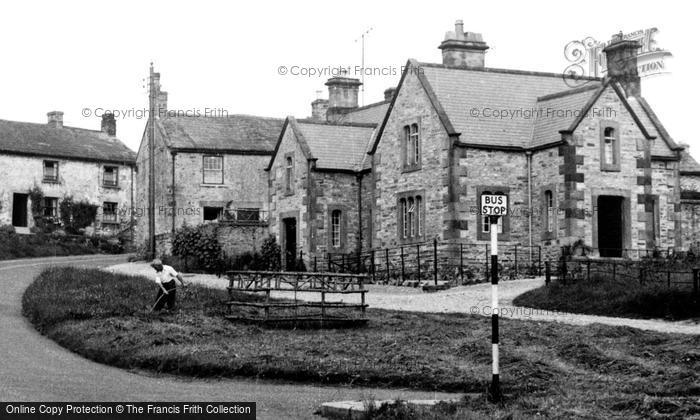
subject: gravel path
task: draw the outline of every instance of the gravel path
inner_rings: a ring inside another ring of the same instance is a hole
[[[491,316],[491,285],[487,283],[458,287],[445,291],[434,293],[425,293],[418,289],[392,286],[368,285],[367,304],[374,308],[419,312],[468,313],[486,316]],[[541,286],[545,283],[543,278],[500,282],[499,287],[499,301],[501,309],[500,315],[504,317],[537,321],[551,321],[577,325],[587,325],[595,323],[630,327],[661,332],[691,334],[700,334],[700,324],[692,321],[681,321],[673,322],[661,320],[648,320],[565,313],[514,306],[512,302],[515,297],[527,291]],[[186,281],[223,289],[227,287],[229,280],[211,275],[201,275],[187,275]],[[131,274],[141,274],[153,278],[153,270],[145,263],[130,263],[109,267],[110,270]],[[318,294],[298,293],[297,298],[304,300],[319,300]],[[346,295],[335,300],[357,303],[359,299],[356,295],[350,298]],[[292,292],[273,292],[272,297],[294,297]]]

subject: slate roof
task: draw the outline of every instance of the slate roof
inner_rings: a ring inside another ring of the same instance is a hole
[[[497,69],[453,68],[442,65],[426,63],[414,63],[421,69],[424,76],[450,121],[455,132],[460,133],[460,142],[469,144],[510,147],[529,147],[533,136],[534,117],[523,117],[537,107],[537,98],[572,89],[565,81],[561,74],[529,72]],[[491,114],[497,110],[511,110],[522,113],[522,116],[495,118],[487,114]],[[592,79],[588,84],[595,86],[601,82],[597,79]],[[470,113],[474,110],[480,114],[476,117]]]
[[[383,101],[357,108],[350,112],[341,116],[338,122],[343,123],[370,123],[379,124],[385,116],[391,101]]]
[[[681,151],[681,158],[680,162],[679,167],[681,173],[699,174],[700,174],[700,165],[690,154],[687,148]]]
[[[561,93],[539,97],[536,102],[535,109],[534,127],[530,147],[536,147],[555,142],[561,140],[561,136],[560,131],[568,129],[574,122],[594,93],[592,92],[600,88],[599,83],[587,85],[577,89],[572,89]]]
[[[166,140],[169,148],[184,150],[208,150],[226,152],[245,152],[272,153],[284,122],[284,119],[244,115],[230,115],[223,117],[170,117],[160,120],[161,127],[167,135]]]
[[[316,169],[322,169],[352,171],[358,171],[362,170],[366,152],[376,126],[375,124],[333,124],[304,120],[300,120],[295,123],[310,150],[312,157],[316,159]]]
[[[45,124],[0,120],[0,153],[4,152],[8,153],[69,159],[86,160],[131,165],[135,165],[137,155],[117,138],[109,136],[101,131],[70,127],[55,128]]]

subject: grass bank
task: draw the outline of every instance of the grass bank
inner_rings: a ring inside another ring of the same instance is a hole
[[[591,281],[564,284],[554,283],[529,291],[519,296],[513,301],[514,305],[542,309],[553,310],[574,313],[644,319],[659,318],[672,320],[695,319],[700,321],[700,299],[689,290],[668,289],[667,286],[650,284],[642,286],[638,284],[628,284],[624,282],[616,282],[592,279]]]
[[[228,322],[222,318],[224,291],[193,286],[181,299],[180,309],[171,313],[148,314],[145,308],[152,303],[156,286],[141,278],[75,268],[53,268],[42,273],[23,296],[23,311],[38,330],[68,348],[92,360],[128,369],[147,369],[157,372],[204,377],[231,377],[242,376],[330,384],[341,384],[484,393],[490,379],[490,318],[452,314],[409,313],[369,309],[370,324],[365,328],[354,330],[271,330]],[[700,415],[700,337],[645,332],[631,328],[596,325],[584,327],[506,319],[501,322],[503,391],[508,395],[504,405],[496,408],[482,400],[468,405],[444,407],[444,412],[410,414],[403,418],[462,418],[466,415],[530,417],[538,414],[549,417],[626,417],[662,415],[681,417]],[[386,418],[398,418],[385,411]]]

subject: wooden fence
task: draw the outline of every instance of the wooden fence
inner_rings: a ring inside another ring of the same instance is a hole
[[[232,320],[257,323],[269,326],[282,327],[299,327],[322,328],[352,327],[367,324],[366,310],[367,276],[363,275],[322,272],[233,271],[228,271],[227,275],[229,279],[229,299],[226,303],[228,310],[227,318]],[[327,295],[356,296],[360,299],[358,303],[347,303],[343,301],[329,301]],[[279,292],[280,298],[273,299],[272,292]]]

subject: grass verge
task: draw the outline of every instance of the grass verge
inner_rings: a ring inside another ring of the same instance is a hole
[[[615,282],[603,280],[571,283],[567,284],[555,283],[529,291],[519,296],[513,301],[514,305],[573,313],[646,319],[655,318],[662,318],[671,320],[694,319],[700,321],[700,299],[689,290],[669,289],[662,285],[651,285],[628,284],[624,282]]]
[[[23,295],[23,311],[36,328],[62,345],[92,360],[128,369],[148,369],[156,372],[205,377],[231,377],[242,376],[330,384],[342,384],[464,392],[485,392],[490,378],[490,318],[455,314],[410,313],[369,309],[369,327],[353,330],[271,330],[228,322],[222,318],[225,292],[196,286],[178,297],[182,305],[173,313],[149,314],[145,308],[152,303],[156,287],[146,279],[77,268],[51,268],[42,273]],[[681,418],[700,414],[700,337],[647,332],[625,327],[594,325],[584,327],[552,323],[504,319],[501,323],[501,360],[503,389],[507,396],[504,405],[495,407],[483,401],[440,407],[429,412],[394,414],[389,406],[375,418],[431,418],[461,418],[477,416],[514,417],[631,417],[665,415]]]

